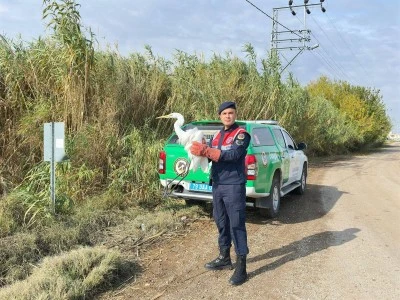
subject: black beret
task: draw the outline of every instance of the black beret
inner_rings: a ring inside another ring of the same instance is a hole
[[[218,110],[218,114],[221,114],[222,111],[228,108],[232,108],[236,109],[236,105],[235,102],[229,101],[225,101],[227,102],[223,102],[220,106]]]

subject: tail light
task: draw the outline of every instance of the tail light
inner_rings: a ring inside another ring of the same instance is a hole
[[[158,169],[159,174],[165,174],[166,168],[166,155],[165,151],[161,151],[159,154],[159,171]]]
[[[255,180],[257,175],[257,160],[255,155],[247,155],[245,159],[245,164],[246,170],[247,180]]]

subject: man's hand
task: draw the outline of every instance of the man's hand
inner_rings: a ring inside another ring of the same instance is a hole
[[[216,148],[211,148],[204,144],[194,141],[191,147],[190,146],[190,151],[193,155],[200,156],[204,156],[210,159],[215,162],[218,162],[221,155],[221,150],[220,150]]]
[[[191,148],[190,146],[190,151],[193,155],[200,156],[206,156],[205,153],[207,146],[206,144],[203,144],[196,141],[195,140],[192,144]]]

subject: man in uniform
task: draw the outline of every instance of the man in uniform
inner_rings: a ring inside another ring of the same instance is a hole
[[[213,199],[213,215],[218,229],[219,235],[218,241],[220,253],[216,259],[206,264],[205,267],[211,270],[232,269],[232,264],[230,256],[230,249],[233,240],[237,256],[236,267],[234,273],[229,281],[233,285],[238,285],[243,283],[247,279],[246,264],[246,256],[249,251],[247,245],[247,234],[245,225],[246,191],[246,183],[245,158],[250,140],[250,135],[242,128],[235,123],[237,115],[235,102],[228,101],[221,104],[218,110],[219,117],[223,124],[223,128],[215,134],[209,145],[194,142],[190,150],[195,155],[208,157],[212,162],[211,175]]]

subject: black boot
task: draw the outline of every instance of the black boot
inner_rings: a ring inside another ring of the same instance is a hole
[[[232,264],[230,256],[230,248],[226,248],[228,249],[220,249],[220,254],[217,258],[212,261],[205,264],[205,268],[211,270],[217,270],[228,269],[232,269]]]
[[[231,278],[230,277],[229,283],[233,285],[239,285],[246,281],[247,277],[246,266],[246,255],[239,255],[237,256],[236,267],[234,273]]]

